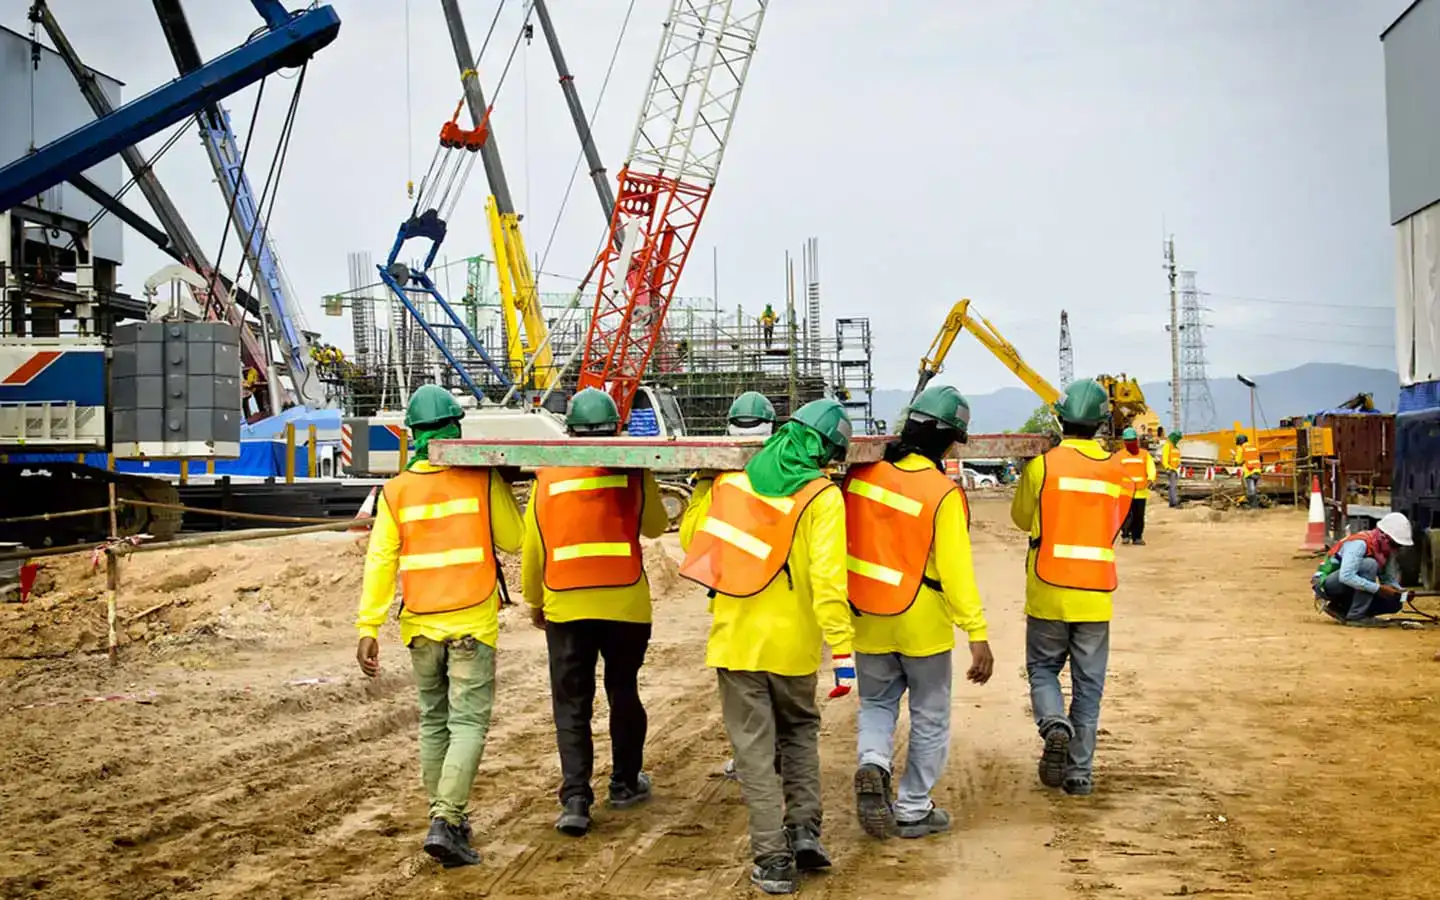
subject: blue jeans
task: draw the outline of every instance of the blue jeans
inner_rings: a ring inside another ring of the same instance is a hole
[[[1109,652],[1109,622],[1073,623],[1027,617],[1026,664],[1030,685],[1033,714],[1041,736],[1057,725],[1063,727],[1072,735],[1065,778],[1091,778],[1098,723]],[[1072,694],[1068,717],[1058,676],[1069,658]]]
[[[1383,596],[1354,590],[1340,582],[1338,569],[1326,577],[1320,589],[1332,608],[1346,621],[1359,621],[1379,615],[1390,615],[1400,612],[1402,605],[1399,598],[1393,595]],[[1378,582],[1381,569],[1375,559],[1367,557],[1357,564],[1356,573],[1361,578]]]
[[[893,741],[902,695],[909,691],[910,731],[905,771],[900,781],[894,816],[903,823],[922,820],[933,807],[930,794],[948,762],[952,671],[952,655],[950,651],[925,657],[913,657],[897,653],[879,654],[855,653],[855,662],[860,703],[857,718],[857,737],[859,765],[873,764],[892,772]]]
[[[1167,479],[1168,497],[1168,505],[1172,508],[1179,507],[1179,501],[1178,486],[1179,474],[1178,470],[1169,470],[1166,474]]]

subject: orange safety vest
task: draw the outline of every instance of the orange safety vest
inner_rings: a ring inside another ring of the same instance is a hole
[[[832,483],[826,477],[815,478],[790,497],[765,497],[756,492],[743,471],[718,475],[711,489],[711,507],[697,527],[685,559],[679,571],[682,576],[706,587],[712,592],[738,597],[749,597],[760,593],[786,568],[791,547],[800,517],[813,499]]]
[[[396,522],[400,540],[398,567],[402,604],[407,611],[417,614],[445,613],[477,606],[487,601],[497,588],[498,568],[493,546],[490,503],[490,469],[446,468],[431,472],[404,471],[388,481],[383,490],[386,506]]]
[[[1118,583],[1113,545],[1127,513],[1133,493],[1132,483],[1122,463],[1113,455],[1098,461],[1071,447],[1057,447],[1044,454],[1045,473],[1039,497],[1040,536],[1030,542],[1035,551],[1035,573],[1040,580],[1055,587],[1105,592],[1113,591]]]
[[[1259,473],[1261,469],[1260,452],[1258,446],[1248,443],[1241,447],[1242,471],[1247,475]]]
[[[1377,564],[1383,568],[1386,564],[1390,555],[1388,549],[1382,549],[1381,533],[1377,528],[1348,535],[1335,543],[1329,550],[1326,555],[1327,560],[1338,557],[1342,547],[1346,543],[1356,541],[1363,542],[1366,548],[1366,555],[1376,560]]]
[[[935,519],[942,501],[952,492],[959,491],[968,529],[970,511],[963,491],[952,480],[934,468],[907,472],[888,462],[878,462],[852,468],[844,485],[846,514],[848,596],[851,604],[861,613],[893,617],[911,608],[923,584],[939,592],[941,585],[924,576],[935,535]]]
[[[1132,492],[1148,489],[1149,481],[1148,475],[1147,454],[1143,449],[1135,455],[1127,455],[1120,457],[1120,462],[1124,467],[1127,478],[1132,486]]]
[[[536,519],[544,552],[543,577],[545,586],[553,591],[636,585],[644,575],[643,560],[639,538],[643,493],[642,474],[597,467],[558,467],[539,470],[535,482]]]

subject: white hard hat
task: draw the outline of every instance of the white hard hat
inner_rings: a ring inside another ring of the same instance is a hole
[[[1396,543],[1402,546],[1413,546],[1412,529],[1411,524],[1404,514],[1397,512],[1391,512],[1382,517],[1377,524],[1378,529],[1387,535]]]

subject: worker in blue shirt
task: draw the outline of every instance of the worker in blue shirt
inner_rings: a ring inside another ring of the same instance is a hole
[[[1381,518],[1376,528],[1347,536],[1330,548],[1312,580],[1319,610],[1346,625],[1378,625],[1375,617],[1399,612],[1407,599],[1399,584],[1398,548],[1413,545],[1412,527],[1402,513],[1392,512]]]

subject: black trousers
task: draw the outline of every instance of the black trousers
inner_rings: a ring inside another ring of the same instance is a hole
[[[1121,537],[1135,540],[1143,538],[1145,522],[1145,511],[1148,498],[1140,498],[1132,500],[1126,519],[1122,527]]]
[[[612,783],[633,787],[641,771],[648,720],[638,693],[638,672],[644,660],[651,634],[651,624],[596,620],[580,620],[563,623],[548,622],[546,627],[553,710],[562,774],[561,803],[578,796],[592,803],[593,743],[591,724],[596,686],[596,665],[602,656],[605,663],[604,684],[610,710],[609,725],[612,747]]]

